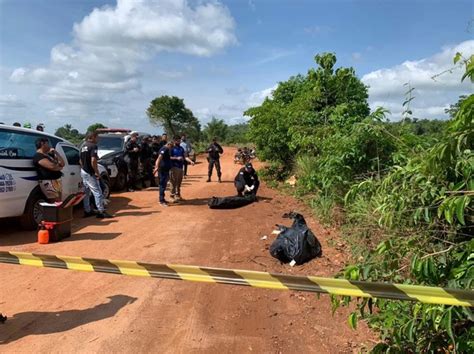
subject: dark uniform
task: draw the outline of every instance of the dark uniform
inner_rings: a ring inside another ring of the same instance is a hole
[[[167,184],[169,179],[170,171],[172,167],[171,157],[170,153],[170,149],[165,145],[160,149],[159,153],[162,157],[159,168],[159,200],[161,204],[166,204],[165,195]]]
[[[252,165],[249,163],[244,167],[240,169],[234,180],[234,184],[237,190],[239,196],[242,196],[242,194],[252,194],[256,195],[260,184],[257,174]],[[245,186],[254,187],[251,192],[245,192]]]
[[[142,183],[145,188],[145,181],[150,181],[150,186],[155,187],[156,185],[155,180],[153,174],[152,157],[153,153],[152,148],[147,141],[143,141],[141,145],[140,154],[140,161],[142,165],[143,172]]]
[[[156,161],[159,155],[159,152],[162,147],[161,143],[156,143],[156,142],[151,144],[152,156],[153,166]]]
[[[213,169],[214,165],[216,169],[219,182],[221,181],[221,175],[220,156],[223,152],[222,148],[217,142],[213,142],[207,149],[208,155],[208,160],[209,164],[208,169],[208,181],[210,181],[212,175]]]
[[[138,173],[140,150],[136,151],[132,151],[136,148],[140,149],[139,143],[129,140],[125,146],[125,150],[124,161],[126,162],[128,169],[128,181],[127,185],[128,189],[136,189],[137,187],[136,185]]]

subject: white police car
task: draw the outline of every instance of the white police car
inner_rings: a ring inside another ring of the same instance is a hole
[[[55,148],[65,161],[65,165],[62,171],[63,198],[82,190],[82,181],[80,175],[79,151],[74,145],[63,139],[53,135],[30,129],[0,125],[0,218],[13,217],[20,217],[21,225],[26,229],[35,229],[41,220],[42,214],[40,203],[46,199],[39,188],[37,174],[33,165],[32,158],[36,152],[35,141],[41,137],[46,137],[49,141],[50,146]],[[108,197],[110,193],[109,178],[106,169],[99,164],[104,195]]]

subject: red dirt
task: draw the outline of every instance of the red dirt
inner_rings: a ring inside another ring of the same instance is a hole
[[[338,310],[332,317],[329,297],[297,292],[256,289],[252,288],[69,271],[0,264],[0,311],[9,316],[8,322],[0,326],[0,352],[168,352],[179,353],[198,352],[345,353],[357,352],[373,345],[373,335],[362,322],[354,332],[347,325],[348,309]],[[256,270],[295,274],[331,276],[343,267],[347,258],[334,230],[323,228],[300,203],[263,185],[259,194],[264,200],[238,210],[211,210],[206,206],[209,196],[234,195],[233,177],[239,167],[232,163],[234,151],[228,148],[222,160],[224,183],[205,183],[207,166],[204,159],[189,170],[191,175],[184,181],[183,196],[187,201],[164,209],[157,204],[157,190],[113,194],[109,210],[117,216],[111,220],[81,219],[81,210],[76,211],[72,237],[60,243],[44,245],[36,244],[36,232],[20,232],[16,223],[3,221],[0,225],[0,249],[62,255],[135,260],[153,263],[170,263]],[[276,223],[289,224],[288,220],[280,218],[283,213],[292,210],[303,212],[310,226],[322,244],[324,255],[305,265],[293,267],[281,264],[269,255],[268,249],[275,236],[270,234]],[[262,235],[268,235],[268,240],[261,240]]]

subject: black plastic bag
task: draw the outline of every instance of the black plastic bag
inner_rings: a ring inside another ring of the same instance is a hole
[[[284,263],[294,262],[299,265],[321,255],[322,251],[321,245],[311,230],[308,228],[304,218],[301,214],[291,212],[282,216],[284,217],[293,219],[293,225],[289,228],[282,225],[276,225],[281,232],[277,237],[270,247],[270,254]]]
[[[245,206],[252,203],[256,201],[256,196],[252,194],[251,195],[247,195],[240,197],[241,196],[223,197],[213,197],[209,200],[208,204],[209,208],[214,209],[233,209]]]

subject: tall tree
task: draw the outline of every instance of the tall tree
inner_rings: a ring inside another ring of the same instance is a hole
[[[74,144],[79,144],[84,137],[83,133],[81,135],[78,130],[73,128],[71,124],[67,124],[62,127],[61,127],[56,130],[55,135],[69,141],[70,142]]]
[[[345,129],[350,129],[353,124],[362,121],[369,113],[367,88],[356,76],[353,68],[334,68],[336,61],[336,57],[332,52],[315,55],[315,60],[319,67],[309,69],[306,76],[299,75],[291,78],[285,82],[281,82],[273,93],[271,98],[267,98],[259,107],[250,108],[244,114],[251,117],[249,135],[257,145],[262,157],[266,158],[271,156],[276,160],[288,164],[289,158],[299,151],[318,153],[321,140],[331,130],[336,128]]]
[[[152,100],[146,112],[147,115],[151,124],[162,126],[167,134],[173,136],[181,134],[187,134],[191,140],[198,140],[199,138],[201,128],[198,119],[194,116],[193,112],[186,107],[182,99],[175,96],[162,96]]]
[[[93,132],[97,130],[98,129],[108,128],[106,126],[101,123],[95,123],[93,124],[88,127],[86,132]]]
[[[203,131],[203,134],[205,138],[209,141],[216,137],[218,140],[223,142],[226,141],[227,136],[228,132],[228,127],[226,123],[222,120],[215,117],[213,117],[210,122],[206,125]]]

